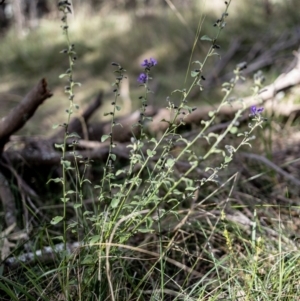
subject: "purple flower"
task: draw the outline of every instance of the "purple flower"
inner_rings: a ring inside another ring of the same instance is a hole
[[[262,113],[264,109],[263,107],[259,108],[258,108],[255,106],[251,106],[250,111],[251,112],[250,115],[253,116],[258,115]]]
[[[148,77],[145,73],[141,73],[138,78],[137,81],[141,83],[141,84],[145,84],[147,82],[148,78]]]
[[[150,58],[149,62],[148,59],[143,60],[145,61],[140,65],[143,67],[145,67],[149,69],[154,66],[157,65],[157,61],[155,59],[151,58]]]

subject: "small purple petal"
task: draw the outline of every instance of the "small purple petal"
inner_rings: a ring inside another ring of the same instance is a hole
[[[143,63],[140,65],[143,67],[148,67],[148,63],[149,64],[147,59],[145,59]]]
[[[141,84],[145,84],[147,82],[148,78],[149,77],[145,74],[143,73],[141,73],[138,78],[137,81],[141,83]]]
[[[262,107],[258,109],[257,110],[257,114],[259,114],[263,112],[264,110],[264,108]]]
[[[253,116],[260,114],[264,111],[264,108],[263,107],[259,108],[258,108],[254,105],[253,107],[252,105],[250,109],[251,113],[250,115]]]
[[[252,116],[256,115],[257,111],[257,110],[256,106],[251,106],[250,111],[251,111],[251,115],[254,115]]]
[[[151,58],[150,58],[149,62],[148,59],[145,59],[141,65],[143,67],[145,67],[149,69],[154,66],[157,65],[157,61],[155,59]]]
[[[150,61],[152,65],[153,66],[157,65],[157,60],[156,60],[152,58],[150,58]]]

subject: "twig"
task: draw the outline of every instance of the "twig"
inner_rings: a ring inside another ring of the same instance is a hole
[[[23,265],[21,264],[31,265],[37,261],[35,260],[40,260],[44,262],[46,262],[53,261],[55,258],[55,254],[60,252],[63,251],[64,245],[63,243],[52,246],[48,246],[34,252],[29,252],[16,257],[11,257],[7,258],[4,262],[5,266],[10,269],[15,269],[21,266]],[[67,251],[70,253],[74,252],[74,251],[81,245],[77,242],[73,243],[68,243],[67,246]]]
[[[262,54],[253,62],[248,66],[244,73],[249,74],[267,66],[272,65],[275,60],[275,57],[278,52],[281,51],[294,47],[298,44],[299,44],[300,39],[299,32],[298,34],[299,29],[297,27],[294,31],[294,33],[291,38],[285,38],[281,37],[278,39],[279,41],[272,45],[272,47],[263,50]]]
[[[254,159],[263,163],[268,166],[279,174],[280,174],[287,179],[299,187],[300,187],[300,181],[290,174],[286,172],[281,168],[266,158],[262,156],[255,154],[242,152],[238,154],[242,155],[242,156],[250,159]]]

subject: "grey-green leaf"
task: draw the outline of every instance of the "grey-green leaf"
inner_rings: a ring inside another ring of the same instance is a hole
[[[104,142],[111,136],[107,135],[103,135],[101,138],[101,142]]]
[[[52,225],[56,225],[57,224],[61,221],[63,220],[63,216],[57,216],[53,218],[52,217],[51,223]]]
[[[201,37],[200,40],[207,41],[212,41],[212,39],[206,35],[205,35]]]

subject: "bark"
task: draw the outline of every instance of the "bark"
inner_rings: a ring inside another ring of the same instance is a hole
[[[4,146],[9,140],[10,136],[24,126],[26,123],[33,115],[39,106],[48,98],[52,96],[52,93],[48,89],[46,80],[42,79],[24,98],[14,109],[12,109],[8,115],[0,120],[0,156],[2,152],[4,147]]]

